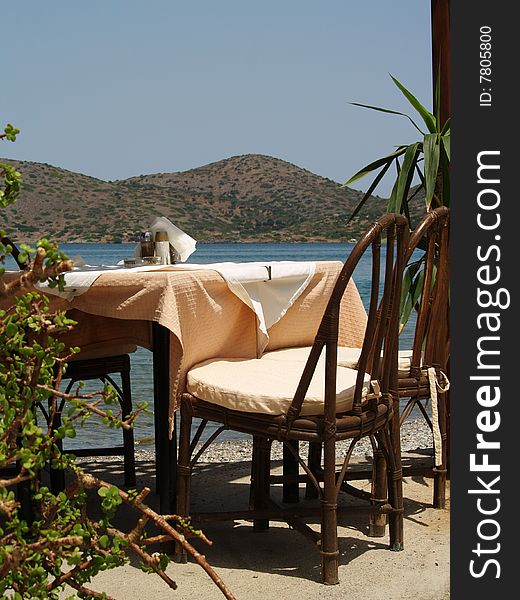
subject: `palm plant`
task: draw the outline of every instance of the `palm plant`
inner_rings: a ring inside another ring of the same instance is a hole
[[[343,186],[349,185],[367,175],[377,171],[377,175],[350,217],[348,223],[354,219],[393,164],[396,169],[396,176],[387,206],[387,212],[396,212],[405,214],[410,221],[410,203],[421,190],[425,191],[426,211],[441,205],[450,206],[450,179],[449,175],[450,157],[450,119],[442,125],[438,114],[434,115],[425,108],[412,93],[391,75],[392,80],[421,118],[424,123],[423,129],[408,115],[399,111],[353,102],[351,104],[372,110],[406,117],[421,135],[421,139],[409,144],[401,144],[391,153],[368,164],[353,175]],[[410,195],[413,178],[417,173],[420,183]],[[439,106],[440,90],[437,84],[435,106]]]
[[[410,204],[424,189],[425,207],[427,211],[442,205],[450,206],[450,119],[442,123],[437,108],[434,115],[426,109],[412,93],[395,78],[391,76],[392,80],[421,118],[424,124],[422,129],[413,118],[405,113],[389,109],[354,102],[350,104],[372,110],[406,117],[421,135],[421,139],[409,144],[401,144],[391,153],[368,164],[353,175],[343,186],[348,185],[375,171],[377,175],[348,220],[347,224],[353,220],[370,197],[392,165],[396,167],[396,176],[387,205],[387,212],[404,213],[411,225]],[[401,329],[405,325],[419,297],[424,275],[424,255],[408,264],[403,285],[401,304]],[[435,93],[435,106],[440,108],[440,88],[437,82]],[[411,191],[414,175],[418,175],[421,184]]]

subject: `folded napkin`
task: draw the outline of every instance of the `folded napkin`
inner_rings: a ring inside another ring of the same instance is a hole
[[[191,237],[176,226],[171,221],[165,217],[157,217],[153,222],[150,229],[154,238],[157,231],[166,231],[168,235],[170,245],[173,250],[173,255],[176,261],[185,262],[188,258],[196,249],[196,240]],[[140,244],[135,249],[136,256],[140,256]]]

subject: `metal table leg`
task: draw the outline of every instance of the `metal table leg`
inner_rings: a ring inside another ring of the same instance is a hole
[[[295,503],[299,502],[299,485],[297,479],[299,470],[299,466],[293,455],[284,442],[283,449],[283,475],[294,478],[294,481],[284,482],[282,486],[283,492],[283,503]],[[298,451],[298,440],[291,440],[286,443],[292,445],[295,450]]]
[[[168,433],[169,397],[170,338],[170,331],[158,323],[152,322],[152,329],[154,386],[154,415],[155,437],[156,469],[156,491],[159,496],[160,514],[171,514],[175,512],[176,506],[176,477],[177,455],[176,433],[175,428],[170,441]]]

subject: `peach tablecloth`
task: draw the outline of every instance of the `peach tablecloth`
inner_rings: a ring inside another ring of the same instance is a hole
[[[169,406],[170,432],[172,427],[177,396],[183,391],[187,372],[194,365],[212,357],[252,358],[257,356],[257,330],[256,317],[252,310],[231,292],[221,276],[212,270],[134,272],[130,271],[111,272],[101,275],[87,292],[69,301],[55,296],[51,298],[51,306],[57,309],[75,310],[70,315],[80,323],[67,338],[68,343],[79,346],[84,350],[91,350],[111,339],[114,343],[114,352],[120,344],[133,343],[151,349],[151,322],[155,321],[170,330],[170,389]],[[309,284],[281,319],[269,329],[269,342],[266,350],[308,345],[312,343],[331,291],[342,265],[339,261],[322,261],[316,263],[316,272]],[[361,346],[366,323],[366,313],[355,285],[350,283],[343,298],[339,344],[357,347]]]

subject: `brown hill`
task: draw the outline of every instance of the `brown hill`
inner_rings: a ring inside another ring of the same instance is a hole
[[[1,160],[14,164],[23,176],[22,192],[16,204],[2,212],[0,226],[17,240],[32,242],[44,236],[63,242],[115,242],[136,240],[139,231],[147,228],[155,216],[163,215],[201,242],[229,241],[341,241],[354,237],[385,210],[385,200],[371,199],[353,224],[346,227],[346,222],[362,196],[361,192],[341,187],[338,183],[279,159],[261,155],[244,155],[226,159],[184,172],[143,175],[125,180],[109,182],[41,163]]]

